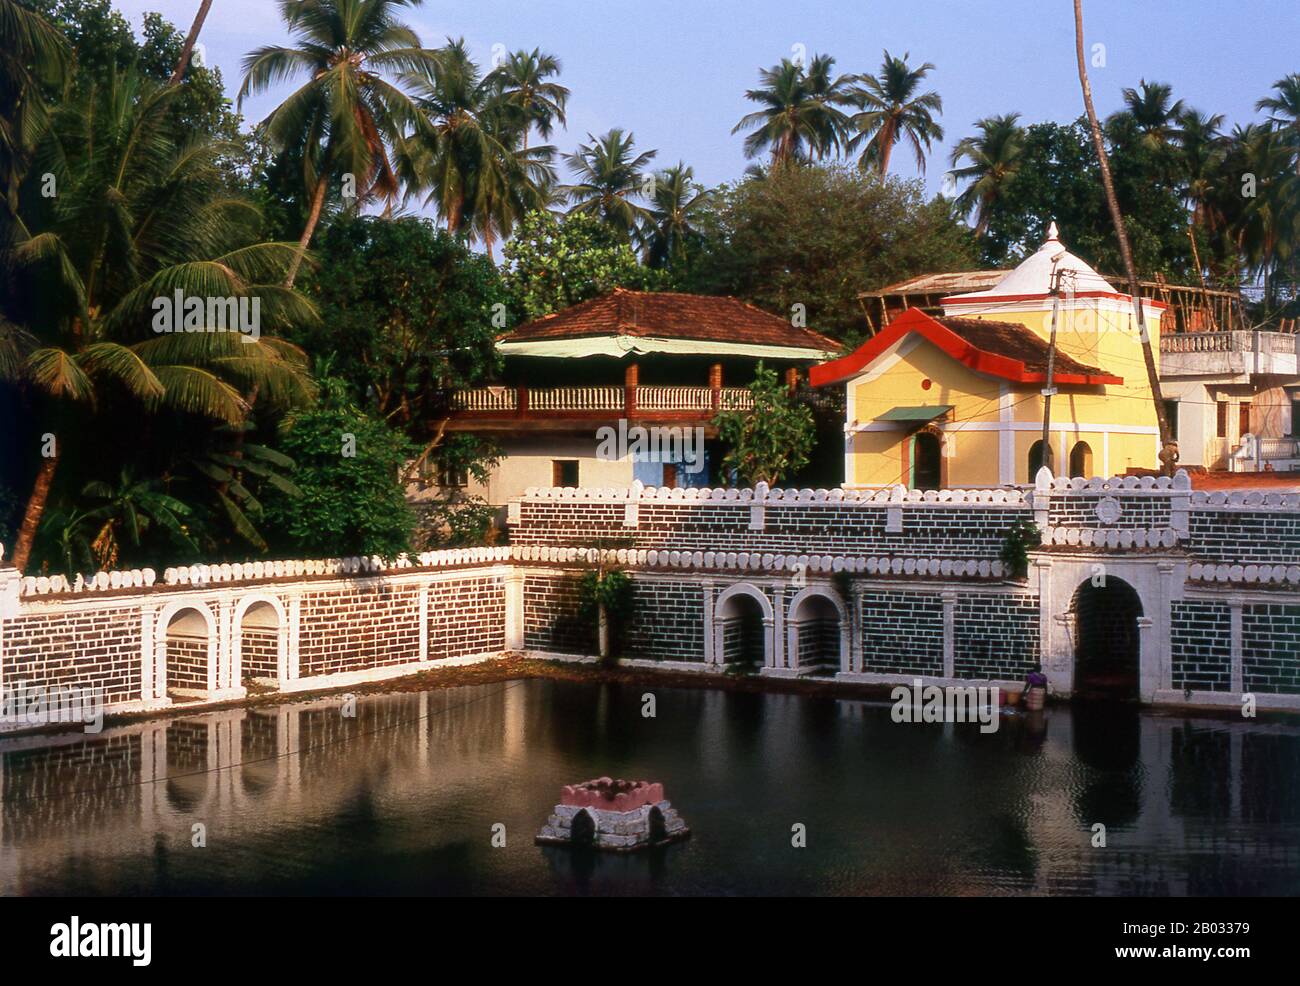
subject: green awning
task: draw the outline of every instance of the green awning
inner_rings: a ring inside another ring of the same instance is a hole
[[[952,409],[953,405],[931,405],[929,406],[897,406],[874,419],[878,421],[901,422],[928,422],[944,415]]]

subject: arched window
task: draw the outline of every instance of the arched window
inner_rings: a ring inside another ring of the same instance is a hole
[[[1043,457],[1044,444],[1041,439],[1036,441],[1031,445],[1028,456],[1028,482],[1033,483],[1038,472],[1044,464]]]
[[[1080,441],[1075,444],[1070,452],[1069,465],[1069,475],[1073,478],[1087,478],[1093,475],[1093,468],[1092,451],[1089,445],[1085,442]]]

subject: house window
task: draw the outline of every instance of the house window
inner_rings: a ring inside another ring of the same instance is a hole
[[[1248,402],[1241,402],[1238,407],[1238,438],[1246,434],[1251,432],[1251,404]]]
[[[453,464],[439,459],[436,470],[436,482],[437,486],[444,489],[459,488],[464,488],[468,486],[468,470],[462,465]]]
[[[1028,482],[1032,484],[1035,480],[1037,474],[1044,464],[1044,444],[1041,439],[1034,442],[1031,446],[1028,455]]]
[[[579,486],[579,460],[552,460],[552,485],[556,487],[571,487],[575,488]]]
[[[1168,423],[1170,438],[1175,441],[1178,441],[1179,411],[1179,401],[1176,399],[1166,399],[1164,403],[1165,416]]]
[[[1229,405],[1227,401],[1216,401],[1216,434],[1219,439],[1228,438],[1227,429]]]

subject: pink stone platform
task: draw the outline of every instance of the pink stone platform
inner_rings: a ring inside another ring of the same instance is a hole
[[[606,777],[602,777],[575,785],[567,785],[562,788],[560,803],[565,806],[598,808],[605,811],[628,812],[646,805],[656,804],[664,800],[663,784],[655,782],[616,780]]]

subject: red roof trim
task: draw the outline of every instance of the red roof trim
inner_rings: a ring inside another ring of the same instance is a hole
[[[979,297],[969,297],[958,295],[941,298],[940,303],[945,306],[978,305],[987,302],[1016,302],[1046,300],[1052,296],[1048,293],[1001,295],[978,293]],[[1131,295],[1125,293],[1096,291],[1085,291],[1070,294],[1070,298],[1100,298],[1127,301],[1131,301]],[[1161,309],[1167,309],[1169,305],[1154,299],[1143,298],[1144,305]]]
[[[909,333],[916,332],[951,357],[977,372],[1019,383],[1045,383],[1044,372],[1028,370],[1022,361],[980,349],[918,309],[908,309],[885,329],[848,356],[810,367],[809,378],[812,386],[825,386],[857,376],[886,351]],[[1104,373],[1090,374],[1058,372],[1053,375],[1055,384],[1080,385],[1123,384],[1123,378]]]

